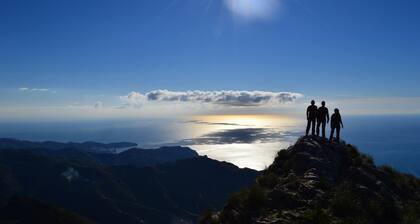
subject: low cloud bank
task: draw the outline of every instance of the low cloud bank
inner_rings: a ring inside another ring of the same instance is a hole
[[[180,91],[158,90],[154,90],[144,94],[137,92],[132,92],[119,98],[124,102],[125,106],[139,107],[148,102],[185,102],[196,103],[211,104],[227,106],[234,106],[243,107],[254,106],[275,105],[293,102],[302,97],[302,94],[289,92],[278,92],[256,91],[236,91],[232,90],[218,91],[202,91],[198,90],[190,91]]]
[[[42,92],[55,93],[57,92],[46,88],[31,88],[25,87],[21,87],[17,89],[22,92]]]

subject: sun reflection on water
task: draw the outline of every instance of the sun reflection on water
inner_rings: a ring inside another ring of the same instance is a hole
[[[190,140],[192,143],[188,146],[196,150],[200,155],[204,155],[217,160],[230,162],[240,167],[246,167],[254,169],[261,170],[271,164],[275,156],[278,151],[285,148],[296,140],[301,124],[298,120],[290,117],[278,115],[204,115],[202,116],[194,116],[189,120],[188,131],[190,136],[195,139]]]
[[[286,116],[276,115],[205,115],[203,116],[198,116],[192,117],[196,120],[217,124],[230,124],[238,126],[251,126],[260,128],[269,127],[281,127],[294,125],[296,124],[296,120],[292,118]]]

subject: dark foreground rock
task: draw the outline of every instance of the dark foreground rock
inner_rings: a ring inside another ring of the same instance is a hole
[[[377,167],[369,156],[360,154],[354,146],[346,144],[329,143],[318,138],[302,137],[292,146],[286,150],[280,150],[272,165],[268,168],[258,177],[253,185],[232,195],[223,210],[217,213],[205,212],[200,219],[200,223],[262,223],[300,223],[304,224],[321,223],[376,223],[381,224],[388,223],[392,224],[403,223],[420,223],[420,180],[410,175],[402,174],[387,166]]]

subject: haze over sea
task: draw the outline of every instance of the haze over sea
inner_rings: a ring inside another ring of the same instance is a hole
[[[200,154],[218,160],[231,162],[240,167],[247,167],[260,170],[271,164],[278,150],[286,148],[302,135],[306,124],[304,119],[275,115],[211,115],[207,116],[197,116],[180,119],[138,120],[93,121],[85,122],[1,122],[0,137],[39,141],[59,141],[66,142],[70,141],[81,142],[86,141],[111,142],[128,141],[138,143],[140,147],[149,148],[154,148],[164,145],[182,145],[190,147]],[[406,172],[420,176],[420,164],[417,160],[420,156],[420,116],[344,116],[344,128],[341,135],[347,142],[356,145],[362,152],[372,155],[377,164],[387,164]]]

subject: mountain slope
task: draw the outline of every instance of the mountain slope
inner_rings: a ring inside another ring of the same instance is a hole
[[[53,204],[70,210],[99,223],[168,223],[186,220],[190,222],[196,219],[202,208],[220,209],[229,194],[251,183],[256,176],[258,172],[247,169],[240,169],[233,165],[216,161],[203,157],[191,158],[153,167],[119,166],[108,166],[101,163],[93,162],[85,152],[68,149],[56,151],[2,149],[0,153],[0,204],[6,204],[9,199],[16,195],[28,196],[48,204]],[[216,185],[203,185],[204,178],[209,183],[219,183]],[[202,179],[198,179],[198,175],[203,175]],[[189,187],[187,192],[184,186]]]
[[[35,223],[52,224],[93,224],[93,222],[85,218],[81,217],[74,213],[64,209],[42,203],[36,200],[30,198],[24,197],[12,197],[5,207],[0,208],[0,223],[8,223],[31,224]]]
[[[272,165],[260,175],[252,186],[232,195],[227,204],[221,212],[216,214],[206,213],[201,218],[201,223],[301,223],[305,224],[320,223],[372,223],[377,224],[420,223],[420,180],[412,176],[399,173],[389,167],[376,167],[370,157],[359,153],[354,146],[343,144],[327,143],[318,138],[302,137],[289,149],[280,151]]]

